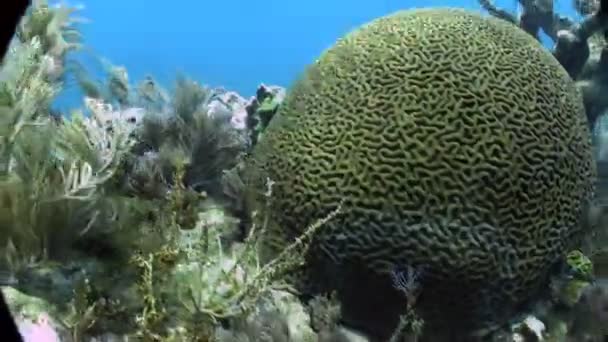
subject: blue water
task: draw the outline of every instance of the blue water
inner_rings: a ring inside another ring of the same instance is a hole
[[[201,0],[84,0],[84,8],[79,14],[91,22],[82,25],[86,50],[76,55],[95,76],[102,77],[101,67],[96,57],[106,58],[114,64],[126,66],[131,81],[137,81],[150,74],[168,87],[179,72],[210,86],[223,86],[247,96],[252,95],[260,82],[288,86],[302,70],[337,39],[362,23],[397,10],[418,7],[449,6],[473,9],[479,9],[478,3],[473,0],[279,0],[254,1],[244,0],[205,1]],[[76,88],[68,83],[63,95],[57,100],[56,107],[63,110],[81,106],[81,95]],[[573,15],[569,0],[561,0],[555,5],[560,14]],[[518,0],[498,0],[497,5],[515,12]]]

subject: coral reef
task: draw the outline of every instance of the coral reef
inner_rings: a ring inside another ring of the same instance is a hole
[[[593,199],[595,179],[593,153],[602,156],[602,116],[606,109],[604,63],[606,16],[604,1],[576,0],[572,5],[585,17],[580,23],[554,13],[551,0],[520,1],[522,12],[517,16],[480,0],[493,19],[457,9],[433,9],[399,12],[370,22],[339,40],[308,68],[291,89],[261,84],[250,99],[227,89],[205,86],[181,74],[168,89],[149,76],[134,84],[127,69],[102,58],[105,75],[100,80],[68,56],[83,45],[77,8],[36,0],[20,24],[0,72],[0,284],[26,341],[257,341],[278,342],[455,341],[599,341],[607,335],[608,213],[602,205],[602,191]],[[82,109],[67,113],[53,112],[50,104],[72,75],[84,94]],[[537,43],[541,29],[556,43],[552,56]],[[589,127],[596,133],[592,151]]]

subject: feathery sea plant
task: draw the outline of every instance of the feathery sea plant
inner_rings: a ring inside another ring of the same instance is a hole
[[[63,7],[49,8],[44,1],[36,1],[22,22],[16,39],[0,70],[0,117],[2,121],[0,136],[0,234],[0,250],[6,257],[5,266],[19,267],[18,261],[60,256],[70,249],[71,243],[89,233],[93,227],[99,227],[105,217],[110,216],[102,188],[115,172],[120,158],[130,147],[129,141],[119,128],[110,133],[90,119],[77,115],[71,120],[53,120],[50,114],[50,105],[61,86],[49,76],[49,63],[58,58],[64,58],[66,52],[76,46],[66,40],[64,34],[70,35],[68,14],[73,12]]]
[[[306,229],[305,233],[288,246],[274,259],[263,265],[259,262],[258,253],[258,240],[263,233],[264,227],[257,231],[254,227],[243,244],[230,249],[222,245],[219,231],[215,230],[213,225],[209,225],[201,236],[198,244],[203,244],[204,248],[193,248],[205,252],[195,258],[204,261],[193,264],[194,269],[182,270],[182,277],[176,277],[177,281],[174,287],[182,300],[182,304],[186,307],[191,314],[205,316],[209,320],[213,322],[224,319],[241,317],[251,312],[260,298],[269,290],[289,286],[281,281],[287,272],[297,268],[303,260],[311,238],[320,229],[330,220],[340,213],[340,207]]]
[[[64,4],[59,5],[54,7],[50,7],[47,0],[34,0],[27,14],[18,27],[16,34],[17,38],[23,43],[31,40],[37,37],[41,42],[43,50],[55,57],[62,58],[70,51],[80,47],[81,35],[75,24],[83,20],[73,15],[79,9],[75,7],[70,7]]]
[[[81,9],[78,7],[72,7],[63,3],[50,7],[47,0],[34,0],[17,29],[15,37],[18,42],[24,44],[36,38],[40,43],[43,54],[42,57],[45,61],[46,67],[46,77],[48,81],[60,81],[64,78],[67,62],[67,54],[82,47],[82,38],[77,24],[86,21],[74,14]]]
[[[129,141],[116,130],[110,138],[105,136],[105,128],[93,125],[92,120],[75,116],[71,122],[67,120],[59,125],[49,122],[44,137],[46,141],[41,140],[42,135],[26,134],[22,143],[17,145],[20,149],[27,147],[29,152],[18,156],[14,153],[9,174],[1,189],[6,201],[2,215],[3,227],[8,230],[2,237],[17,245],[19,251],[26,251],[39,257],[57,257],[72,247],[71,243],[90,233],[93,228],[108,229],[106,225],[111,219],[113,212],[104,188],[117,169],[119,160],[129,147]]]
[[[148,112],[144,115],[141,126],[136,132],[136,146],[133,154],[141,156],[152,153],[157,156],[158,168],[169,185],[174,183],[173,175],[177,161],[187,164],[184,179],[184,185],[199,191],[204,191],[212,197],[217,197],[221,192],[220,180],[224,171],[229,169],[236,165],[238,155],[244,152],[245,146],[242,135],[223,117],[216,117],[209,114],[209,106],[211,102],[217,100],[221,90],[204,87],[193,81],[179,76],[173,95],[172,100],[162,113],[156,112]],[[149,91],[155,95],[163,92]],[[164,97],[159,95],[162,102]]]

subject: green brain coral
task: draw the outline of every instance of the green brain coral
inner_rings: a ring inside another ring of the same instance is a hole
[[[594,173],[589,133],[581,98],[564,69],[536,40],[509,23],[461,10],[445,9],[428,9],[401,12],[375,20],[348,35],[326,50],[295,84],[249,159],[249,178],[254,190],[251,197],[253,208],[263,209],[267,180],[273,181],[272,198],[266,211],[274,244],[301,234],[304,228],[342,204],[341,214],[325,226],[315,238],[309,264],[326,271],[318,280],[328,280],[327,274],[338,280],[329,285],[345,293],[365,293],[354,301],[363,302],[377,295],[377,303],[392,304],[381,280],[369,287],[358,278],[385,274],[396,268],[411,266],[423,269],[422,292],[416,304],[427,321],[441,320],[451,322],[455,329],[469,330],[508,319],[543,284],[550,266],[578,242],[582,234],[579,223],[584,203],[592,197]],[[346,311],[352,300],[344,298]]]

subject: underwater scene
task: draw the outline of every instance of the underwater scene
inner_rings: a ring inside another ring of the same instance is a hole
[[[142,1],[106,1],[125,8],[121,15],[98,14],[101,1],[88,4],[34,0],[21,19],[0,68],[0,287],[24,341],[29,342],[436,342],[608,342],[608,0],[479,0],[455,5],[453,1],[375,2],[368,14],[345,8],[338,25],[325,32],[321,23],[335,20],[317,4],[299,5],[303,12],[286,31],[300,32],[291,40],[280,30],[292,20],[276,6],[266,9],[269,18],[252,16],[247,23],[261,22],[258,30],[230,27],[247,13],[213,13],[201,1],[180,26],[198,26],[194,14],[219,23],[209,40],[226,44],[216,49],[203,35],[185,34],[179,46],[166,41],[181,31],[160,19],[162,7],[146,9]],[[141,42],[124,22],[128,16],[137,22]],[[309,53],[287,59],[291,48]],[[172,46],[184,58],[170,58]]]

